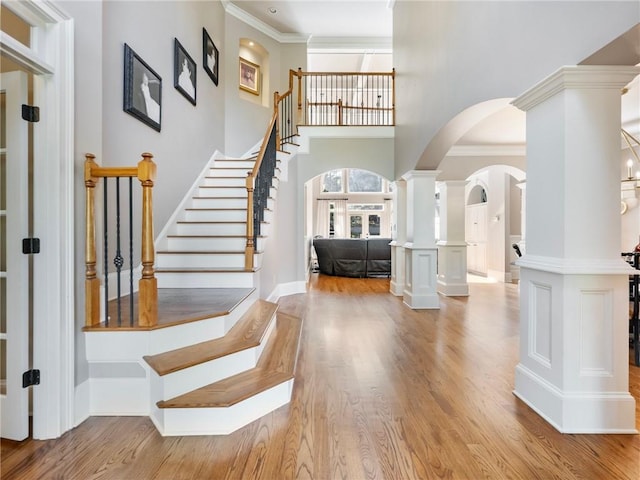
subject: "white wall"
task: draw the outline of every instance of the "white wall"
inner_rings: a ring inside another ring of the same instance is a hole
[[[434,145],[425,153],[426,147],[445,124],[468,107],[491,99],[515,97],[563,65],[577,64],[586,57],[636,24],[640,18],[640,4],[636,2],[583,1],[569,2],[490,2],[486,1],[464,2],[423,1],[419,2],[396,2],[394,9],[394,61],[396,69],[396,122],[395,177],[415,168],[435,169],[457,138],[443,136],[443,145]]]
[[[154,187],[154,222],[156,232],[161,229],[200,171],[216,149],[224,151],[225,72],[229,67],[222,62],[219,67],[220,82],[217,88],[202,68],[202,30],[204,26],[221,53],[224,49],[224,12],[220,3],[192,1],[142,2],[103,2],[103,135],[103,157],[97,159],[104,165],[133,165],[139,161],[141,152],[151,152],[157,165],[157,177]],[[162,130],[157,132],[123,111],[123,46],[125,42],[162,77]],[[197,64],[197,106],[193,106],[173,87],[173,45],[176,36]],[[92,81],[92,72],[85,70],[85,81]]]
[[[224,59],[224,71],[226,98],[226,113],[224,120],[226,155],[237,156],[244,154],[263,137],[273,113],[273,94],[276,90],[282,92],[287,90],[289,68],[295,69],[306,66],[306,44],[302,43],[282,45],[275,40],[226,13],[225,18],[226,25],[224,53],[221,49],[221,55]],[[258,43],[260,50],[264,49],[263,58],[268,58],[268,65],[262,65],[263,83],[268,89],[263,89],[260,98],[239,89],[238,73],[239,67],[240,39],[248,39]]]
[[[82,383],[89,375],[85,352],[85,339],[81,329],[84,324],[84,310],[85,306],[84,287],[84,254],[85,234],[84,229],[85,201],[83,173],[85,153],[94,153],[100,159],[102,155],[103,143],[102,128],[103,124],[102,109],[103,84],[102,79],[103,70],[102,57],[96,53],[102,51],[102,2],[63,2],[59,5],[74,19],[75,31],[75,97],[74,168],[76,173],[74,186],[75,194],[75,205],[74,220],[76,227],[74,234],[74,240],[77,247],[75,253],[75,269],[77,273],[75,281],[75,321],[76,325],[75,342],[76,365],[75,374],[75,385]]]

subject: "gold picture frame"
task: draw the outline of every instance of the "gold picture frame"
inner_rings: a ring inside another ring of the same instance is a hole
[[[241,57],[239,57],[239,88],[252,94],[256,95],[260,95],[260,66]]]

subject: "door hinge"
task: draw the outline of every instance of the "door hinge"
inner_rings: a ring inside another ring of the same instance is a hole
[[[23,380],[22,384],[23,388],[27,388],[27,387],[40,384],[40,370],[36,369],[32,369],[27,371],[23,373]]]
[[[22,104],[22,119],[32,123],[39,122],[39,107]]]
[[[36,254],[40,253],[40,238],[26,238],[22,240],[22,254]]]

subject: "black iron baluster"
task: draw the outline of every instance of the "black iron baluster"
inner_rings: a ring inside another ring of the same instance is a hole
[[[103,202],[103,228],[104,256],[103,260],[104,280],[104,290],[105,294],[104,301],[104,312],[105,326],[109,327],[108,301],[109,303],[108,272],[108,226],[107,222],[108,214],[108,178],[104,177]]]
[[[129,177],[129,258],[130,262],[129,289],[129,300],[130,326],[133,326],[134,322],[134,302],[133,279],[133,191],[133,177]]]
[[[116,254],[113,261],[116,268],[117,278],[117,304],[118,326],[121,326],[122,317],[121,310],[121,272],[123,264],[123,258],[121,254],[121,243],[120,220],[121,213],[120,206],[120,177],[116,177]]]

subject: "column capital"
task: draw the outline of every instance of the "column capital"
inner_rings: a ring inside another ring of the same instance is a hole
[[[640,67],[632,66],[564,66],[513,100],[511,104],[520,109],[526,111],[540,104],[563,90],[572,89],[621,89],[640,73]]]
[[[414,180],[418,178],[431,178],[435,179],[441,172],[440,170],[413,170],[404,174],[401,178],[406,181]]]

